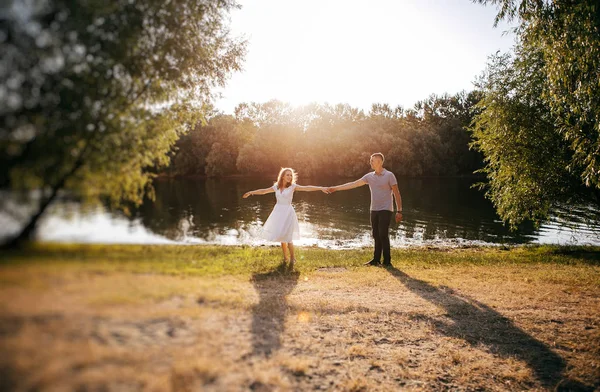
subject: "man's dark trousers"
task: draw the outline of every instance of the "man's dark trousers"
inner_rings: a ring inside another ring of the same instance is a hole
[[[379,211],[371,211],[371,219],[372,233],[375,243],[375,247],[373,260],[380,263],[382,251],[383,253],[383,263],[386,264],[391,262],[389,232],[389,228],[393,212],[388,210],[383,210]]]

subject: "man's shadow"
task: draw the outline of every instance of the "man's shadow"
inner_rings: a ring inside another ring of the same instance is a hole
[[[255,288],[259,295],[259,303],[253,307],[252,333],[253,355],[261,355],[270,356],[272,352],[280,348],[281,344],[281,335],[284,331],[285,319],[288,310],[287,297],[297,284],[299,277],[299,272],[294,270],[289,264],[282,262],[273,270],[269,272],[260,274],[254,274],[251,280]]]
[[[484,345],[495,355],[503,357],[513,357],[524,361],[532,370],[536,378],[546,387],[554,387],[560,391],[591,391],[595,388],[567,378],[563,375],[566,365],[565,360],[543,343],[537,340],[518,327],[511,321],[490,307],[473,299],[459,295],[449,288],[439,288],[410,276],[394,267],[390,267],[386,269],[409,290],[436,306],[445,310],[447,321],[425,316],[418,316],[422,320],[429,321],[439,333],[464,340],[473,346]]]

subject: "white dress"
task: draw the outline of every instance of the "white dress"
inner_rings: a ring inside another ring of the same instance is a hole
[[[296,184],[294,184],[280,191],[275,183],[272,187],[275,191],[277,203],[262,228],[262,237],[268,241],[281,242],[291,242],[300,238],[299,233],[299,226],[297,216],[293,207],[291,204]]]

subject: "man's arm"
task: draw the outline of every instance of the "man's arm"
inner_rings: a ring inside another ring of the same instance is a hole
[[[358,179],[358,180],[344,184],[332,187],[329,187],[328,190],[331,193],[337,191],[342,191],[351,189],[362,186],[367,184],[367,182],[366,181],[362,179]]]
[[[396,222],[400,222],[402,219],[402,213],[403,209],[402,205],[402,201],[398,186],[397,184],[393,185],[392,186],[392,191],[394,196],[396,207],[396,211],[397,209],[395,220],[396,218]]]

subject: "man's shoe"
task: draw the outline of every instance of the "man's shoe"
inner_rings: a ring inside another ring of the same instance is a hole
[[[383,262],[382,265],[384,268],[389,268],[393,267],[392,263],[388,261],[389,262]]]
[[[380,262],[375,260],[371,260],[369,261],[365,263],[364,262],[364,266],[379,266],[380,264]]]

